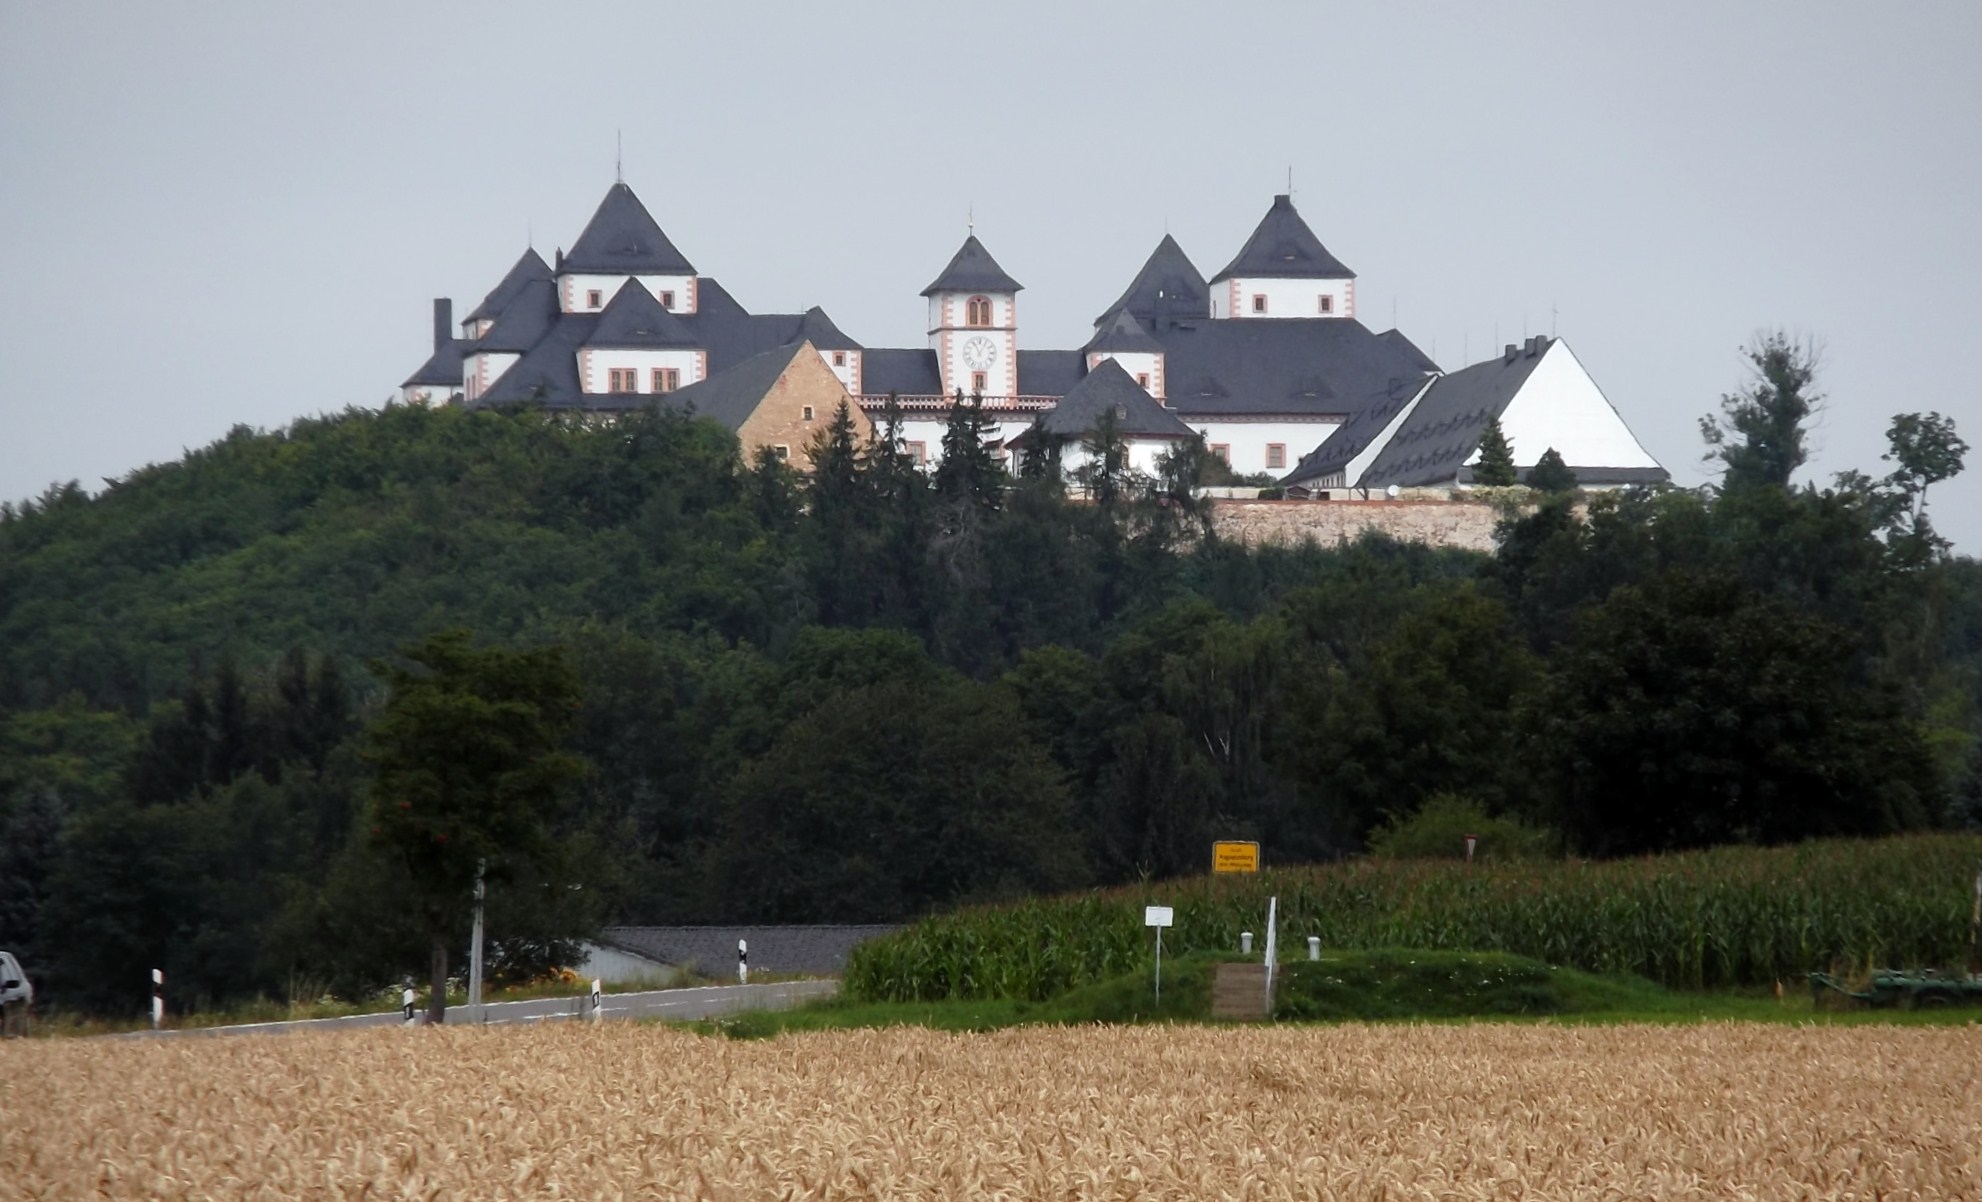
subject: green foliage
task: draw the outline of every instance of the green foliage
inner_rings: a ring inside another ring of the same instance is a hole
[[[1518,475],[1511,445],[1506,438],[1497,415],[1489,415],[1478,449],[1480,457],[1473,469],[1473,483],[1485,487],[1506,487],[1518,483]]]
[[[1355,953],[1325,951],[1321,960],[1294,959],[1282,966],[1276,977],[1274,1018],[1298,1020],[1323,1020],[1534,1016],[1559,1013],[1566,1005],[1549,966],[1533,958],[1494,952],[1458,952],[1410,949],[1379,949]]]
[[[1473,858],[1477,861],[1537,861],[1557,858],[1560,854],[1560,837],[1556,832],[1524,823],[1517,818],[1493,815],[1480,803],[1460,794],[1444,793],[1429,797],[1415,813],[1394,815],[1370,835],[1370,854],[1383,859],[1466,859],[1466,836],[1477,838]]]
[[[1867,841],[1818,841],[1780,849],[1726,848],[1654,858],[1563,864],[1353,860],[1332,865],[1271,870],[1253,877],[1205,877],[961,910],[856,947],[843,980],[850,996],[872,1000],[1003,998],[1042,1000],[1075,987],[1140,970],[1149,954],[1143,906],[1172,905],[1177,924],[1165,933],[1166,956],[1234,951],[1240,931],[1260,932],[1270,894],[1279,900],[1281,948],[1295,948],[1313,934],[1328,948],[1367,950],[1398,947],[1510,953],[1600,974],[1634,974],[1675,989],[1771,984],[1834,965],[1958,966],[1966,958],[1968,905],[1982,836],[1934,835]]]
[[[1760,336],[1744,353],[1755,377],[1743,391],[1722,396],[1720,415],[1702,417],[1699,427],[1709,448],[1705,460],[1718,461],[1725,467],[1722,489],[1729,494],[1760,487],[1787,488],[1793,474],[1807,459],[1804,424],[1822,401],[1810,390],[1815,378],[1817,351],[1778,330]]]
[[[1526,483],[1530,488],[1547,496],[1571,493],[1578,487],[1578,479],[1557,450],[1551,447],[1544,451],[1527,475]]]

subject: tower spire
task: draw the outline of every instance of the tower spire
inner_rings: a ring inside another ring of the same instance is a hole
[[[617,184],[623,184],[623,131],[616,128],[615,175]]]

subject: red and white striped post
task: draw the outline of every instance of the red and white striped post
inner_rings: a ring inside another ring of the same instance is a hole
[[[739,939],[738,944],[738,979],[740,984],[748,984],[747,940]]]
[[[163,994],[164,974],[162,969],[155,968],[151,970],[152,984],[151,1020],[153,1031],[161,1028],[164,1015],[164,998]]]

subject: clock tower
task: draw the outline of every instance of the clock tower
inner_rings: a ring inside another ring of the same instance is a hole
[[[935,352],[945,394],[980,395],[987,399],[1018,395],[1015,300],[1022,285],[1006,274],[972,233],[941,274],[921,293],[929,302],[928,329],[931,349]]]

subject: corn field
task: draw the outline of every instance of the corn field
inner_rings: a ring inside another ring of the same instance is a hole
[[[979,1036],[906,1029],[824,1032],[747,1043],[617,1024],[506,1029],[449,1028],[206,1040],[37,1040],[0,1044],[0,1198],[401,1199],[643,1198],[1386,1199],[1754,1198],[1949,1199],[1982,1197],[1981,1028],[1423,1026],[1023,1028]]]
[[[1279,939],[1290,955],[1312,934],[1327,947],[1362,950],[1399,947],[1505,951],[1600,973],[1634,973],[1674,989],[1767,984],[1834,967],[1851,971],[1877,966],[1961,967],[1966,961],[1974,875],[1982,865],[1982,836],[1932,834],[1871,841],[1821,841],[1774,849],[1736,848],[1634,860],[1524,864],[1357,860],[1238,876],[1205,877],[957,911],[856,948],[843,981],[849,995],[879,1000],[1045,999],[1069,988],[1146,968],[1152,951],[1142,919],[1146,903],[1173,906],[1176,925],[1163,936],[1166,954],[1237,949],[1240,931],[1253,931],[1261,942],[1268,895],[1279,896]]]

